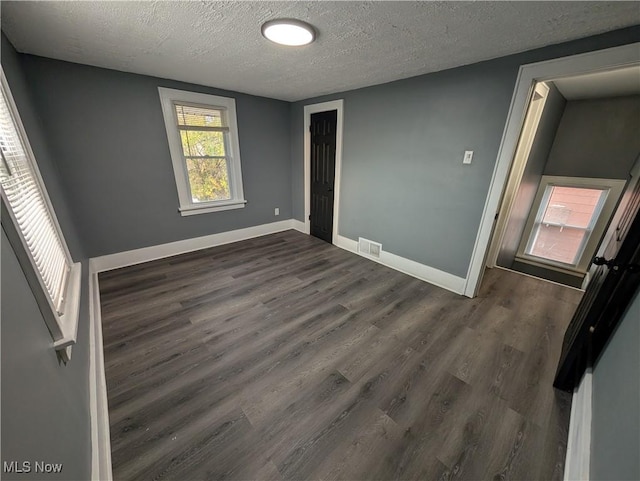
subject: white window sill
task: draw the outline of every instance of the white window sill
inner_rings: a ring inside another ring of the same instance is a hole
[[[81,263],[77,262],[73,264],[71,270],[66,301],[65,302],[66,309],[64,314],[58,318],[61,331],[62,331],[62,337],[54,342],[54,348],[60,355],[64,362],[70,361],[72,346],[77,342],[77,336],[79,316],[79,309],[81,293],[81,286],[82,268]]]
[[[218,202],[214,204],[196,204],[180,207],[179,210],[182,216],[187,216],[199,214],[215,212],[235,209],[244,208],[247,201],[243,199],[244,200],[233,200]]]

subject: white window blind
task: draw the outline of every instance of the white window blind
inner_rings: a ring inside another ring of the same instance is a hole
[[[0,103],[0,141],[2,160],[0,167],[0,177],[3,196],[8,208],[12,213],[45,288],[54,308],[59,314],[63,313],[66,290],[72,265],[72,261],[50,211],[46,195],[43,191],[35,163],[23,137],[9,100],[10,96],[3,82]]]

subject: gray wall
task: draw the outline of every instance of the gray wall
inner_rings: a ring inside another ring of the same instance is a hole
[[[78,333],[78,344],[74,346],[72,360],[66,365],[60,364],[53,348],[51,337],[11,245],[2,230],[1,289],[2,293],[1,314],[1,327],[2,461],[40,461],[64,463],[63,472],[58,476],[51,476],[46,479],[85,480],[90,476],[91,449],[88,378],[89,355],[88,344],[89,331],[88,320],[87,274],[85,254],[75,230],[53,158],[49,152],[40,120],[33,107],[16,52],[2,34],[2,64],[49,194],[74,260],[84,262],[82,284],[83,288]],[[32,473],[23,475],[2,474],[2,479],[36,479]]]
[[[638,291],[622,320],[595,365],[593,371],[591,451],[591,480],[636,480],[640,479],[640,351],[640,291]]]
[[[489,64],[483,63],[335,95],[331,98],[344,98],[344,133],[340,201],[339,234],[355,240],[360,236],[382,243],[387,251],[462,277],[466,274],[513,89],[517,69],[501,60]],[[464,150],[474,150],[472,165],[462,165]],[[304,103],[317,103],[318,99],[297,104],[302,111]],[[303,202],[294,198],[294,207]],[[303,152],[295,157],[301,160]]]
[[[291,111],[293,206],[295,219],[304,220],[303,171],[303,105],[341,98],[345,100],[343,161],[339,234],[356,240],[359,235],[381,242],[385,250],[461,277],[466,277],[518,71],[519,65],[638,41],[640,28],[633,28],[450,70],[376,86],[298,102],[293,105]],[[467,167],[461,163],[464,150],[475,150],[473,163]]]
[[[640,95],[633,96],[586,100],[577,100],[567,102],[544,172],[544,175],[626,179],[640,151]]]
[[[565,107],[566,101],[554,85],[550,84],[549,91],[531,149],[519,188],[516,195],[503,238],[503,242],[497,258],[497,265],[504,267],[511,268],[523,233],[530,209],[533,204],[542,175]]]
[[[39,114],[46,125],[48,136],[87,255],[92,257],[273,222],[291,218],[291,188],[289,104],[285,102],[139,75],[80,65],[32,56],[22,56],[25,71]],[[188,90],[232,97],[236,99],[244,191],[248,204],[242,209],[182,217],[179,213],[177,192],[158,93],[158,86]],[[280,207],[280,216],[274,216],[274,207]]]
[[[66,481],[90,479],[91,451],[88,375],[89,358],[86,291],[83,296],[78,343],[74,348],[71,361],[66,365],[60,363],[52,346],[52,339],[12,247],[2,229],[1,249],[2,331],[1,345],[2,351],[2,412],[2,462],[30,462],[33,469],[35,462],[63,463],[63,471],[58,475],[47,475],[45,479],[57,479]],[[2,479],[41,479],[45,477],[31,474],[2,473]]]

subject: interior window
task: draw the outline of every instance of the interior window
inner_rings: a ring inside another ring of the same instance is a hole
[[[548,185],[546,188],[544,198],[538,210],[534,227],[529,237],[526,253],[530,255],[575,266],[584,250],[585,245],[595,225],[609,191],[600,189]]]
[[[580,178],[550,176],[543,175],[522,236],[516,257],[518,261],[577,274],[586,273],[591,260],[614,210],[626,181],[614,179]]]

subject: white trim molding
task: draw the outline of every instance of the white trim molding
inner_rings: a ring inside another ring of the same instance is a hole
[[[305,230],[307,229],[305,223],[296,219],[291,219],[291,228],[302,233],[309,233]]]
[[[90,263],[91,272],[101,272],[129,266],[194,251],[249,239],[292,229],[299,230],[300,221],[290,219],[281,221],[194,238],[141,248],[103,256],[91,258]]]
[[[358,242],[343,236],[338,235],[333,239],[336,246],[403,273],[458,294],[464,294],[465,279],[428,266],[383,250],[381,250],[379,259],[361,254],[358,250]]]
[[[495,166],[473,250],[464,291],[468,297],[474,297],[480,285],[485,265],[485,260],[501,199],[525,116],[525,110],[534,87],[535,82],[551,80],[555,78],[623,67],[639,63],[638,54],[640,42],[627,45],[526,65],[520,67]]]
[[[304,233],[310,234],[310,164],[311,138],[310,133],[311,115],[315,113],[337,110],[336,138],[335,169],[334,190],[333,225],[333,243],[336,244],[336,240],[338,233],[341,175],[343,136],[344,99],[337,100],[314,104],[304,106],[304,219],[305,229]]]
[[[511,172],[506,183],[503,198],[488,254],[487,267],[495,267],[496,263],[507,229],[509,217],[513,208],[524,173],[545,107],[550,89],[546,83],[538,82],[535,86],[533,96],[528,106],[520,137],[515,152]]]
[[[572,402],[568,435],[564,477],[564,481],[588,481],[590,476],[591,429],[592,427],[592,370],[588,369],[585,373],[580,383],[575,389]]]
[[[89,276],[89,299],[90,321],[90,334],[89,338],[90,360],[89,374],[92,457],[91,481],[109,481],[113,479],[112,473],[110,435],[107,394],[104,360],[102,330],[98,274],[90,271]]]
[[[63,336],[54,342],[54,348],[59,354],[61,358],[64,362],[69,362],[71,358],[72,348],[77,342],[77,336],[79,321],[79,314],[81,290],[82,266],[80,262],[76,262],[72,266],[69,279],[67,300],[68,308],[64,314],[59,318]]]
[[[158,87],[162,110],[177,188],[179,201],[179,212],[184,216],[243,208],[247,202],[244,198],[242,177],[240,152],[235,99],[231,98],[189,91]],[[194,202],[193,198],[179,129],[188,127],[179,125],[175,105],[194,106],[219,111],[222,119],[222,127],[197,127],[198,131],[205,128],[214,129],[224,135],[224,156],[218,158],[226,159],[229,187],[230,199],[218,201]]]

